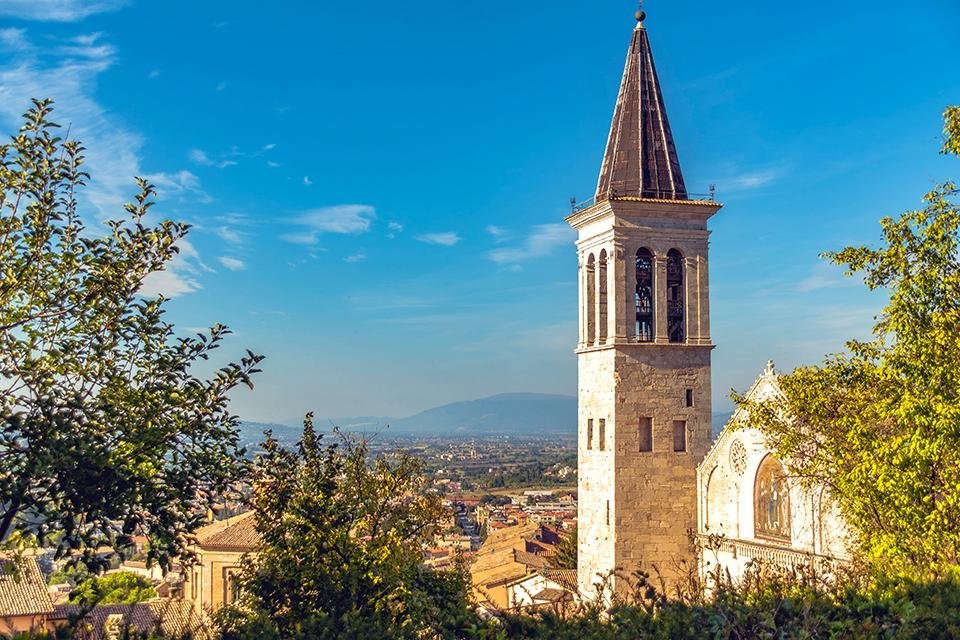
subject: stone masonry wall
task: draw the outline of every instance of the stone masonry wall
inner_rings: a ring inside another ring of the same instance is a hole
[[[709,448],[711,440],[710,346],[640,345],[616,349],[616,417],[615,491],[617,544],[616,563],[620,571],[629,574],[638,569],[653,572],[654,566],[670,583],[695,564],[688,533],[696,529],[696,468]],[[653,451],[640,452],[639,430],[642,418],[653,418]],[[686,422],[686,451],[674,452],[674,421]],[[687,389],[692,391],[693,407],[687,407]]]
[[[611,348],[579,354],[578,363],[579,396],[578,411],[578,574],[581,592],[588,596],[594,593],[594,584],[615,567],[615,537],[612,525],[615,511],[614,442],[615,406],[615,392],[613,384],[597,384],[597,381],[613,380],[616,352]],[[602,452],[599,448],[599,419],[605,419],[607,443]],[[587,437],[588,420],[593,420],[593,444],[588,448]],[[607,520],[608,507],[611,520]]]

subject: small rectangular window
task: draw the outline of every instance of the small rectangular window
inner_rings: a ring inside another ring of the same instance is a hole
[[[639,435],[639,452],[649,452],[653,450],[652,418],[644,417],[639,419],[638,437]]]
[[[593,433],[593,419],[587,419],[587,449],[590,450],[592,449]]]
[[[605,434],[605,419],[599,419],[599,450],[604,452],[606,443]]]
[[[610,502],[608,499],[606,502],[606,525],[608,525],[609,527],[610,521]]]
[[[682,452],[686,451],[687,446],[686,425],[686,421],[677,420],[673,422],[673,430],[674,452]]]
[[[693,389],[686,389],[686,407],[694,407],[694,398]]]

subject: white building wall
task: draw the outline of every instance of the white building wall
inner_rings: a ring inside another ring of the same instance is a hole
[[[759,537],[755,532],[754,491],[757,472],[764,459],[773,453],[761,432],[753,427],[735,426],[746,422],[747,416],[743,410],[738,410],[716,441],[698,469],[698,532],[702,544],[709,547],[711,542],[719,547],[705,550],[701,568],[707,572],[718,565],[735,579],[741,578],[752,560],[791,565],[818,557],[824,560],[846,560],[849,556],[849,530],[825,488],[819,487],[804,489],[798,479],[789,479],[789,465],[785,464],[790,494],[790,542]],[[753,400],[763,400],[780,392],[771,363],[747,396]]]

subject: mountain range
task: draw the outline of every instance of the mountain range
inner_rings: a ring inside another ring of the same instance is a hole
[[[381,432],[389,435],[408,436],[433,436],[437,435],[462,436],[516,435],[521,436],[574,435],[576,431],[577,413],[577,398],[573,396],[531,393],[506,393],[475,400],[461,401],[443,405],[403,418],[368,416],[316,420],[318,431],[334,425],[345,431]],[[295,442],[299,437],[301,425],[242,422],[241,439],[248,444],[258,444],[263,438],[263,431],[269,429],[280,442]],[[731,413],[713,413],[713,431],[715,436],[729,418]]]

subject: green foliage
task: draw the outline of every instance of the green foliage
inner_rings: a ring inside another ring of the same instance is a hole
[[[48,580],[48,585],[55,585],[67,583],[73,588],[92,577],[85,565],[81,564],[74,565],[68,565],[64,568],[53,571]]]
[[[576,569],[578,556],[578,532],[576,526],[562,537],[561,541],[557,546],[555,556],[550,560],[554,567],[564,569]]]
[[[439,497],[423,491],[428,484],[418,460],[402,452],[370,461],[367,443],[342,436],[337,443],[323,444],[308,415],[298,452],[284,450],[270,437],[254,467],[252,505],[263,542],[257,557],[248,559],[238,579],[240,598],[237,605],[219,612],[223,640],[247,638],[450,638],[474,619],[466,597],[467,587],[463,571],[436,572],[422,565],[422,551],[444,514]]]
[[[944,115],[945,124],[944,133],[945,138],[942,153],[956,155],[960,155],[960,106],[950,106],[945,110]]]
[[[922,584],[909,582],[869,588],[850,582],[832,583],[823,581],[805,572],[772,575],[756,569],[742,585],[720,579],[711,595],[701,589],[678,599],[666,599],[645,574],[635,574],[631,592],[607,607],[588,604],[571,611],[547,609],[529,614],[506,614],[499,623],[476,629],[473,637],[488,640],[528,640],[713,640],[718,638],[747,639],[807,640],[815,638],[904,639],[955,638],[960,631],[960,585],[952,581]]]
[[[100,562],[91,551],[104,544],[129,554],[135,534],[150,536],[148,560],[166,565],[183,552],[188,534],[202,523],[206,507],[238,477],[244,463],[237,436],[238,421],[227,409],[228,393],[241,383],[249,384],[261,357],[250,353],[237,364],[228,364],[207,381],[191,374],[191,367],[207,358],[229,332],[218,324],[207,335],[177,339],[172,325],[164,321],[164,298],[145,299],[138,294],[146,275],[164,269],[189,227],[167,220],[148,225],[155,188],[139,178],[140,191],[122,219],[104,221],[105,236],[84,225],[77,197],[88,177],[83,170],[83,148],[78,141],[58,138],[50,101],[34,101],[18,134],[0,148],[0,379],[4,380],[0,396],[0,543],[10,546],[19,542],[56,546],[59,556],[80,548],[86,551],[83,560],[94,567]]]
[[[780,380],[784,398],[751,407],[751,422],[765,432],[780,456],[803,482],[826,485],[859,536],[861,549],[879,573],[924,578],[956,573],[960,567],[960,319],[960,210],[953,182],[936,187],[924,199],[924,208],[880,221],[884,238],[881,248],[849,247],[825,257],[862,276],[868,289],[886,291],[890,300],[876,321],[873,341],[850,341],[847,353],[832,356],[820,365],[799,368]],[[952,111],[948,129],[956,127],[957,110]]]
[[[117,572],[99,576],[94,576],[83,582],[71,593],[70,602],[86,605],[109,604],[135,604],[158,597],[156,592],[149,580],[131,572]]]

